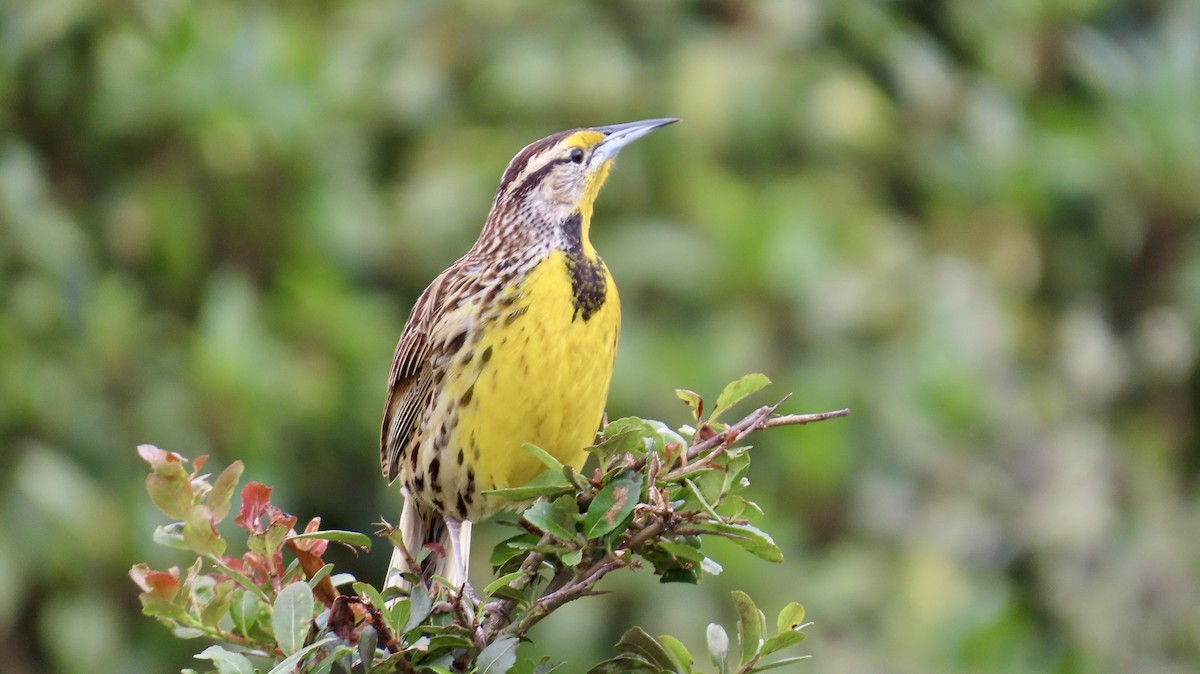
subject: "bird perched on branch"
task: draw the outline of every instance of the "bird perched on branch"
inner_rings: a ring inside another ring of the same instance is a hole
[[[519,152],[505,170],[482,232],[470,250],[436,278],[417,300],[397,345],[390,374],[381,437],[381,469],[390,482],[399,477],[405,497],[400,526],[404,547],[394,550],[386,587],[405,586],[400,573],[417,573],[428,586],[436,574],[456,587],[466,582],[472,522],[488,516],[503,506],[483,491],[524,485],[545,467],[522,448],[524,443],[536,444],[564,463],[580,468],[601,420],[612,374],[620,322],[619,298],[613,279],[589,240],[594,201],[619,151],[629,143],[676,119],[651,120],[563,131],[534,142]],[[432,553],[414,564],[426,546]]]

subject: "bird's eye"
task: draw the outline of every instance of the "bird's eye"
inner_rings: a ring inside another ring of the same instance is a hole
[[[583,150],[579,148],[573,148],[569,154],[569,158],[573,163],[578,164],[582,164],[585,156]]]

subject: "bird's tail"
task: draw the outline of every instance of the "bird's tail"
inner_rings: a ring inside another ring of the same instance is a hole
[[[395,547],[391,558],[384,587],[408,590],[411,586],[403,577],[404,572],[419,575],[426,588],[431,588],[434,575],[445,578],[451,588],[459,588],[467,581],[472,525],[471,521],[461,521],[450,519],[422,508],[411,498],[406,497],[401,516],[399,526],[404,547]],[[430,552],[423,560],[417,561],[426,545],[431,548]]]

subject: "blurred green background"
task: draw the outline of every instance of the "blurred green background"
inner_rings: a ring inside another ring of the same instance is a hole
[[[162,568],[185,560],[149,540],[162,517],[145,498],[135,445],[148,442],[220,465],[243,458],[248,477],[276,485],[275,501],[303,519],[323,514],[326,526],[369,531],[380,516],[396,519],[400,500],[377,473],[377,434],[389,358],[412,301],[428,281],[474,241],[506,161],[526,143],[563,128],[672,115],[684,120],[630,147],[598,202],[594,239],[622,287],[625,320],[609,413],[685,421],[673,387],[714,395],[725,382],[752,370],[769,374],[794,413],[852,406],[852,418],[762,436],[751,477],[788,562],[777,567],[717,545],[726,573],[697,587],[657,585],[648,572],[610,581],[611,595],[574,604],[534,634],[541,651],[573,659],[572,673],[602,657],[628,625],[678,634],[699,651],[707,621],[733,622],[728,590],[746,589],[770,615],[792,599],[810,609],[809,672],[1195,672],[1200,666],[1200,454],[1196,423],[1200,379],[1200,6],[1186,0],[1058,0],[593,2],[303,2],[11,0],[0,4],[0,638],[5,672],[177,671],[204,644],[178,641],[141,611],[126,570],[138,560]],[[389,555],[380,547],[367,557],[337,560],[377,582]]]

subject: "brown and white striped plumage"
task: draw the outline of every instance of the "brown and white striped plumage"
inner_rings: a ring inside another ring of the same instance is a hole
[[[471,522],[493,513],[500,505],[483,491],[521,485],[538,473],[542,465],[521,448],[525,442],[536,444],[566,463],[581,466],[602,414],[615,355],[620,316],[615,284],[588,239],[593,202],[619,147],[672,120],[653,120],[631,124],[564,131],[535,142],[518,153],[504,173],[483,232],[469,251],[437,277],[417,300],[395,350],[381,435],[381,467],[389,481],[399,478],[406,498],[400,526],[409,557],[416,558],[424,545],[435,551],[421,568],[411,568],[400,549],[394,556],[388,585],[401,585],[396,572],[413,571],[427,582],[433,574],[444,576],[455,586],[465,581]]]

